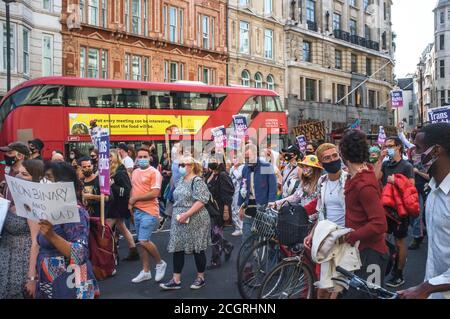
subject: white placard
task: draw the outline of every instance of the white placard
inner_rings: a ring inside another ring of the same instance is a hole
[[[75,223],[80,222],[75,191],[73,183],[67,182],[43,184],[31,182],[9,176],[5,176],[10,191],[15,205],[17,215],[29,219],[39,221],[40,219],[47,220],[54,225],[69,223]]]
[[[7,199],[0,198],[0,234],[1,234],[4,224],[8,210],[10,202],[11,201],[5,200]]]

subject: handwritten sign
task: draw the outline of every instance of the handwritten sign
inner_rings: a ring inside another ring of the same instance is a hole
[[[99,158],[99,167],[98,165],[99,176],[100,192],[106,195],[110,195],[110,173],[109,158],[110,148],[109,133],[104,133],[100,135],[98,142]]]
[[[17,215],[29,219],[38,221],[41,219],[47,220],[54,225],[69,223],[76,223],[80,221],[80,217],[78,211],[76,196],[73,183],[54,183],[44,184],[31,182],[9,176],[5,176],[8,186],[15,204]]]
[[[3,228],[6,217],[8,210],[10,202],[11,201],[5,200],[7,199],[0,198],[0,235]]]
[[[307,149],[306,148],[307,144],[306,139],[304,135],[299,135],[301,136],[297,136],[296,139],[299,146],[300,151],[303,152]]]
[[[214,138],[215,148],[216,153],[220,153],[223,152],[223,149],[226,148],[226,143],[227,139],[226,138],[226,134],[224,126],[218,126],[220,127],[213,128],[211,131],[212,134]]]

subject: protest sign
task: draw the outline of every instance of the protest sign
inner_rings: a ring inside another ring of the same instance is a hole
[[[382,127],[381,125],[379,128],[378,138],[377,143],[380,145],[384,145],[384,144],[386,140],[386,135],[384,129],[383,125]]]
[[[299,150],[302,152],[304,152],[306,149],[307,144],[306,139],[304,135],[299,135],[301,136],[297,136],[296,139],[299,146]]]
[[[449,123],[450,121],[450,108],[448,105],[447,107],[443,107],[431,109],[428,112],[429,121],[432,123],[446,122]]]
[[[54,225],[69,223],[75,223],[80,221],[80,217],[78,212],[77,201],[75,192],[74,183],[69,182],[59,183],[36,183],[27,181],[9,176],[5,177],[15,205],[17,215],[29,219],[39,221],[40,219],[47,220]]]
[[[399,90],[395,91],[392,91],[391,94],[391,104],[393,108],[398,108],[403,107],[403,91]]]
[[[213,128],[211,131],[214,138],[215,148],[216,153],[222,153],[224,149],[225,147],[226,149],[226,135],[224,126],[218,126],[220,127]]]
[[[233,123],[235,131],[237,136],[242,138],[248,135],[248,130],[247,119],[245,115],[233,115]]]
[[[110,146],[109,135],[106,131],[105,133],[100,135],[98,148],[99,152],[99,161],[98,168],[99,176],[100,192],[105,195],[110,195],[110,173],[109,160]]]
[[[7,199],[0,198],[0,234],[1,234],[6,217],[8,210],[10,202],[11,201],[5,200]]]

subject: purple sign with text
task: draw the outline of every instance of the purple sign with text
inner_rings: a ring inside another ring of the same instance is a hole
[[[403,92],[401,91],[392,91],[391,93],[391,97],[392,107],[396,108],[403,107]]]
[[[98,141],[99,158],[98,163],[99,180],[100,188],[100,192],[105,195],[110,195],[110,169],[109,162],[110,144],[110,140],[108,132],[101,132]]]

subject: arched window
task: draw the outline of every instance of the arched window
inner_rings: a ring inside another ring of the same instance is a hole
[[[260,74],[259,72],[255,74],[255,88],[262,88],[263,86],[262,80],[263,78],[261,74],[261,72]]]
[[[274,77],[272,75],[268,75],[267,78],[267,89],[272,90],[276,89],[275,88],[275,84]]]
[[[241,85],[249,87],[250,85],[250,74],[247,70],[243,70],[241,74]]]

